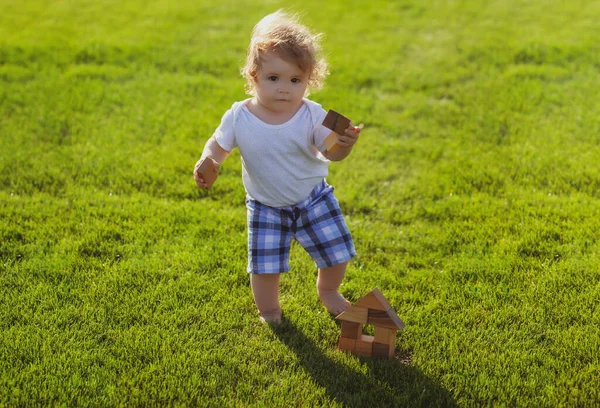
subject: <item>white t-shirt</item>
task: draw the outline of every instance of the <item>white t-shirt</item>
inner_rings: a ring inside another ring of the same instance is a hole
[[[219,145],[228,152],[238,146],[242,157],[242,178],[247,194],[252,198],[271,207],[281,207],[296,204],[308,197],[313,188],[327,176],[329,162],[320,152],[325,151],[324,140],[331,131],[321,125],[327,113],[319,104],[304,98],[303,104],[296,114],[285,123],[277,125],[267,124],[250,112],[246,106],[250,99],[235,103],[224,115],[221,122],[214,135]]]

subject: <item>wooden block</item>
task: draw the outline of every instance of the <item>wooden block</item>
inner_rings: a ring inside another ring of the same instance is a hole
[[[357,339],[361,337],[362,331],[362,324],[358,323],[346,321],[341,321],[341,336],[346,338],[353,339]]]
[[[332,132],[325,138],[324,142],[324,146],[328,152],[333,152],[338,149],[339,145],[337,145],[337,142],[338,134],[334,132]]]
[[[404,324],[395,314],[392,310],[385,312],[382,311],[369,309],[368,314],[368,322],[366,323],[379,327],[394,329],[398,330],[404,328]]]
[[[337,112],[332,110],[329,110],[322,124],[326,127],[332,130],[338,134],[343,135],[345,134],[345,130],[349,128],[351,120]]]
[[[340,337],[340,339],[338,345],[338,349],[340,350],[354,352],[356,348],[356,340],[343,337]]]
[[[205,157],[200,164],[196,170],[196,172],[200,174],[206,183],[209,189],[210,189],[217,178],[218,174],[214,167],[214,160],[209,157]]]
[[[390,348],[392,351],[392,357],[393,355],[394,347],[387,344],[377,343],[379,342],[374,342],[373,345],[373,350],[372,357],[375,358],[389,359],[390,353]]]
[[[393,310],[389,310],[391,311],[388,311],[388,315],[393,322],[396,327],[397,328],[401,330],[402,329],[405,327],[405,323],[399,318]]]
[[[333,152],[338,149],[339,145],[336,144],[338,135],[345,135],[345,131],[350,125],[350,120],[344,116],[332,110],[329,110],[322,124],[333,131],[325,140],[325,145],[328,152]]]
[[[355,354],[360,356],[367,357],[371,357],[372,355],[373,349],[374,337],[371,336],[361,335],[360,339],[356,340]]]
[[[369,311],[367,308],[357,307],[352,305],[345,311],[336,317],[336,319],[364,324],[368,323]]]
[[[387,312],[383,311],[374,310],[370,309],[368,315],[368,323],[373,325],[377,327],[388,328],[395,328],[389,317]]]
[[[362,298],[354,305],[371,309],[383,311],[387,311],[391,309],[391,306],[387,300],[379,290],[376,288],[368,294]]]
[[[375,342],[383,344],[394,345],[397,330],[380,327],[375,327]]]

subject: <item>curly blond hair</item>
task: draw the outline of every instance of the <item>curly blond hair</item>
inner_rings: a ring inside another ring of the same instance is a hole
[[[256,77],[261,67],[261,56],[269,52],[275,52],[281,58],[291,63],[297,64],[308,76],[307,89],[306,94],[308,95],[310,89],[321,89],[328,73],[326,60],[321,56],[321,49],[320,44],[321,34],[312,34],[307,27],[299,23],[297,15],[292,15],[280,9],[274,13],[267,15],[256,24],[253,30],[245,64],[241,69],[241,73],[247,80],[245,87],[247,94],[255,96]]]

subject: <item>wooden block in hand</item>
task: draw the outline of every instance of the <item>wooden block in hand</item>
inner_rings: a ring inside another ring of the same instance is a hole
[[[217,178],[218,173],[215,169],[215,164],[213,159],[209,157],[205,157],[202,161],[200,165],[197,169],[196,172],[200,174],[206,183],[209,190]]]
[[[327,127],[340,135],[344,135],[346,130],[350,125],[350,120],[344,116],[332,110],[329,110],[323,122],[323,126]]]
[[[328,152],[332,152],[336,150],[340,146],[336,143],[338,135],[345,135],[345,131],[350,125],[350,120],[344,116],[332,110],[329,110],[322,124],[333,131],[325,140],[325,146]]]

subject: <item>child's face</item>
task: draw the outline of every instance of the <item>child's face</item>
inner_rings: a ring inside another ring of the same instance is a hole
[[[255,84],[256,96],[259,102],[268,109],[278,113],[283,113],[296,110],[304,97],[307,86],[307,75],[296,65],[286,61],[279,57],[276,53],[271,52],[262,56],[261,61],[261,66],[255,80]]]

